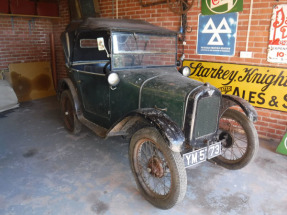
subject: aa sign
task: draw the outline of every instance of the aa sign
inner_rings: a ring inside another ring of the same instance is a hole
[[[227,13],[229,14],[211,15],[207,16],[199,15],[198,20],[198,31],[197,42],[196,53],[200,55],[213,55],[230,56],[234,56],[235,50],[237,30],[238,17],[238,13]]]
[[[278,5],[274,7],[273,12],[271,23],[270,34],[269,39],[267,62],[282,63],[287,63],[287,6],[286,4],[284,5]]]
[[[264,108],[287,112],[287,69],[280,68],[264,67],[248,65],[231,64],[207,62],[199,61],[185,60],[182,66],[188,66],[191,70],[191,74],[190,78],[204,82],[208,82],[216,87],[224,94],[236,95],[246,100],[254,106]]]

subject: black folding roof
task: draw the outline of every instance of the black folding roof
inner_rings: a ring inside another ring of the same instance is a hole
[[[142,33],[151,33],[158,34],[171,35],[175,35],[178,33],[155,25],[154,25],[142,20],[119,19],[100,18],[90,17],[89,17],[84,20],[79,20],[73,21],[67,26],[66,30],[67,32],[76,31],[97,30],[106,30],[111,31],[109,30],[120,31],[128,31]]]

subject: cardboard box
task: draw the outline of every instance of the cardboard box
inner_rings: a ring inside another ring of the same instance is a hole
[[[59,12],[58,5],[56,2],[38,2],[37,5],[37,15],[42,16],[48,16],[57,17],[59,16]]]
[[[35,15],[36,13],[36,6],[35,2],[28,0],[10,0],[10,6],[11,14],[16,14],[31,15]]]
[[[9,1],[7,0],[0,0],[0,13],[7,13],[8,15],[9,11]]]

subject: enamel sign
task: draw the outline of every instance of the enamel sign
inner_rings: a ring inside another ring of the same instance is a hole
[[[210,55],[229,56],[233,56],[235,52],[236,43],[237,27],[238,13],[230,13],[226,14],[207,16],[199,15],[198,24],[197,48],[196,50],[198,55]]]
[[[205,15],[221,14],[235,12],[243,11],[243,0],[202,0],[202,14]]]
[[[287,133],[286,133],[283,138],[276,150],[276,152],[286,155],[287,155]]]
[[[284,5],[278,5],[274,7],[273,12],[271,23],[270,34],[269,39],[267,62],[280,63],[287,63],[287,6],[286,4]]]
[[[208,82],[218,88],[223,94],[236,95],[246,100],[254,106],[264,108],[287,112],[287,68],[280,68],[264,67],[248,65],[217,63],[197,61],[185,60],[182,66],[188,66],[191,70],[191,74],[190,78],[198,80],[202,82]]]

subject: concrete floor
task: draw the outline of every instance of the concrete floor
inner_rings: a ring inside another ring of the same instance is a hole
[[[0,114],[0,214],[11,215],[42,215],[55,214],[59,215],[130,214],[170,214],[174,215],[187,214],[217,214],[250,214],[279,215],[287,214],[287,156],[276,154],[275,150],[278,144],[261,140],[259,153],[255,161],[244,169],[236,171],[230,171],[207,162],[187,170],[188,180],[188,189],[184,201],[170,210],[166,211],[157,209],[144,200],[137,189],[130,169],[127,155],[128,147],[128,142],[120,137],[111,138],[104,140],[98,137],[88,129],[84,129],[78,137],[68,133],[63,126],[59,113],[59,106],[55,97],[24,103],[18,109]]]

